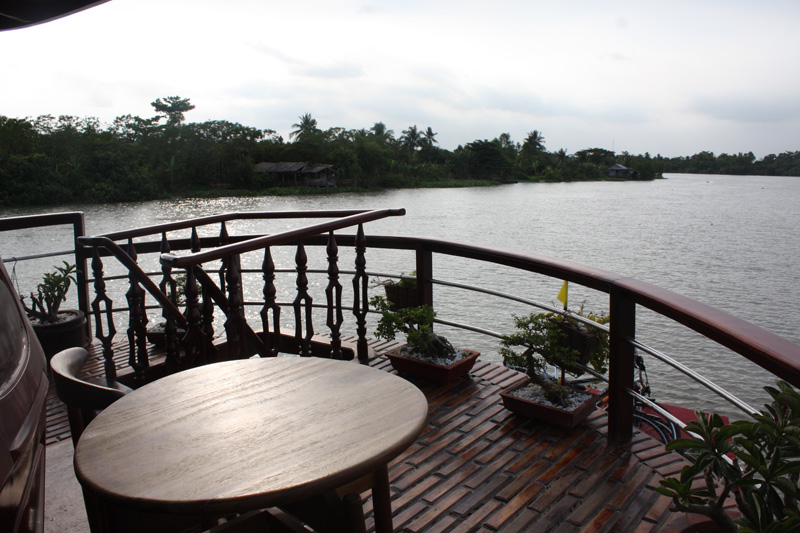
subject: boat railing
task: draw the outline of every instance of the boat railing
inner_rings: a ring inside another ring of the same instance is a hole
[[[116,379],[113,344],[116,331],[113,305],[105,281],[121,279],[125,276],[105,276],[102,256],[113,255],[125,269],[131,286],[127,293],[129,324],[127,330],[130,352],[129,363],[138,382],[149,381],[149,353],[146,337],[147,321],[145,293],[155,298],[164,318],[165,346],[165,370],[169,372],[211,360],[214,350],[214,308],[224,312],[227,357],[245,357],[255,352],[264,355],[278,353],[280,337],[280,310],[274,300],[275,289],[264,289],[262,332],[258,335],[246,320],[243,307],[240,254],[263,249],[266,255],[263,267],[265,278],[273,276],[269,248],[293,243],[297,246],[298,296],[295,312],[295,330],[301,356],[312,354],[314,333],[311,315],[311,301],[304,278],[305,260],[302,239],[327,234],[331,292],[338,292],[338,298],[330,296],[327,305],[341,315],[341,287],[338,283],[336,247],[333,231],[357,226],[363,247],[363,224],[386,217],[403,215],[405,210],[378,210],[251,213],[244,217],[237,214],[219,215],[78,239],[78,243],[92,254],[93,283],[96,295],[92,303],[96,336],[102,342],[107,378]],[[332,220],[268,235],[233,238],[228,235],[226,223],[238,219],[325,218],[336,217]],[[156,243],[161,260],[161,281],[157,286],[138,264],[139,252],[152,252]],[[183,269],[185,276],[186,311],[177,309],[177,282],[173,275],[173,268]],[[220,223],[220,235],[215,238],[199,238],[198,227]],[[359,328],[358,358],[367,360],[366,327]],[[221,260],[218,271],[219,285],[202,269],[202,264]],[[332,357],[344,357],[337,330],[331,333]],[[168,232],[191,229],[190,240],[176,242],[168,238]],[[147,237],[161,234],[160,242],[134,242],[134,238]],[[364,282],[364,297],[361,314],[366,315],[366,274],[359,274]],[[178,248],[192,251],[182,256],[171,253],[177,243]],[[116,240],[128,240],[124,250]],[[179,338],[179,326],[186,332]],[[266,318],[271,311],[272,321]]]
[[[472,291],[555,312],[564,311],[523,296],[435,276],[434,258],[464,261],[468,272],[479,273],[492,266],[506,267],[525,278],[529,273],[569,282],[607,295],[611,319],[608,329],[610,344],[608,388],[609,438],[623,441],[631,436],[634,414],[634,401],[649,401],[637,393],[634,385],[637,351],[648,353],[686,374],[748,413],[755,410],[697,373],[636,338],[636,308],[644,308],[688,328],[751,361],[794,386],[800,387],[800,346],[734,316],[668,290],[609,271],[542,255],[438,239],[376,235],[364,236],[363,221],[402,214],[402,210],[352,211],[332,221],[269,235],[229,236],[225,225],[239,215],[230,214],[100,236],[113,241],[128,239],[133,250],[125,256],[148,254],[160,257],[161,279],[158,287],[173,303],[177,302],[173,269],[181,269],[186,275],[186,301],[180,313],[188,325],[180,349],[184,355],[193,351],[200,355],[215,335],[214,308],[224,310],[226,349],[242,357],[254,350],[246,330],[260,330],[261,350],[270,356],[277,349],[272,340],[280,342],[280,309],[288,307],[294,309],[294,351],[309,356],[315,331],[312,309],[323,309],[330,353],[341,357],[339,342],[344,321],[344,311],[353,312],[359,359],[365,358],[369,280],[379,268],[367,270],[366,250],[384,250],[411,255],[416,273],[418,301],[435,306],[434,286],[461,291]],[[144,303],[129,304],[129,344],[134,365],[146,347],[138,334],[142,326]],[[92,269],[95,292],[101,300],[107,297],[104,285],[106,279],[127,277],[132,288],[143,284],[140,276],[159,276],[158,272],[105,277],[101,267]],[[107,245],[88,237],[79,239],[80,254],[93,255],[93,260],[114,255]],[[437,318],[438,323],[496,337],[501,335],[488,327],[468,323],[457,316]],[[176,310],[164,311],[168,340],[166,350],[178,352]],[[293,274],[295,299],[279,302],[276,275]],[[273,250],[294,249],[294,266],[278,268],[273,259]],[[339,269],[338,248],[355,249],[355,269]],[[306,249],[321,249],[328,268],[310,268]],[[257,285],[260,297],[244,299],[243,278],[261,277]],[[198,237],[197,222],[220,224],[220,236]],[[351,277],[353,306],[343,305],[341,276]],[[261,327],[250,326],[245,309],[257,307]],[[244,255],[251,259],[254,253],[263,254],[260,269],[242,263]],[[166,233],[191,228],[191,238],[175,239]],[[314,218],[308,212],[293,212],[272,218]],[[328,276],[328,282],[310,287],[309,276]],[[338,233],[338,229],[357,227],[356,235]],[[161,241],[133,239],[159,234]],[[324,291],[325,297],[314,300],[313,291]],[[173,250],[192,250],[187,255],[177,255]],[[402,274],[391,273],[378,276],[402,278]],[[336,212],[319,212],[333,218]]]

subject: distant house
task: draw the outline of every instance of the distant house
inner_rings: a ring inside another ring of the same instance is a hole
[[[637,170],[630,168],[624,166],[620,164],[615,164],[609,168],[608,173],[609,177],[612,178],[634,180],[640,179],[640,174]]]
[[[326,164],[313,164],[302,162],[280,162],[276,163],[262,162],[256,165],[255,169],[256,173],[267,173],[276,175],[280,186],[297,186],[322,188],[333,187],[337,187],[337,179],[332,165]]]

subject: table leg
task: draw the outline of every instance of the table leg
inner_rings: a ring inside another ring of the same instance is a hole
[[[372,491],[375,526],[376,533],[392,533],[393,529],[390,489],[388,474],[388,466],[384,465],[376,470],[373,474],[373,484]]]

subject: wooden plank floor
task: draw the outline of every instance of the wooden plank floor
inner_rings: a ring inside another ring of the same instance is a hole
[[[446,386],[408,377],[424,392],[429,402],[429,422],[419,439],[389,466],[395,529],[404,532],[520,531],[563,532],[664,532],[668,523],[679,516],[669,511],[669,499],[653,492],[661,477],[673,475],[685,464],[679,455],[665,452],[664,445],[637,431],[631,441],[621,445],[611,444],[606,440],[607,416],[599,410],[583,425],[570,431],[515,416],[503,408],[498,392],[523,378],[520,374],[497,365],[479,361],[469,376]],[[70,438],[65,409],[52,392],[48,400],[47,444]],[[388,360],[379,355],[371,365],[394,372]],[[364,493],[368,525],[371,529],[371,499]],[[88,370],[102,372],[102,365],[96,356]],[[387,346],[375,343],[372,348],[380,355]],[[116,351],[122,365],[126,346]]]

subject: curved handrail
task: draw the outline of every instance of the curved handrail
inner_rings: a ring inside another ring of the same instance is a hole
[[[270,219],[332,218],[339,218],[364,213],[371,210],[312,210],[310,211],[280,211],[258,212],[239,212],[219,214],[173,222],[130,229],[99,235],[116,241],[124,239],[140,237],[148,235],[157,235],[162,233],[184,229],[189,229],[200,226],[235,220]]]
[[[265,248],[269,246],[286,244],[293,241],[322,234],[344,228],[392,216],[402,216],[406,213],[405,209],[384,209],[360,212],[331,221],[269,235],[257,237],[223,246],[210,250],[193,253],[185,256],[178,256],[167,253],[161,255],[161,262],[176,268],[186,268],[233,255],[244,253]]]
[[[766,330],[712,307],[666,289],[614,272],[540,254],[433,238],[384,236],[370,235],[366,240],[366,247],[411,251],[416,254],[418,295],[422,303],[433,303],[432,285],[441,281],[433,278],[433,254],[440,254],[499,265],[571,282],[609,295],[610,310],[614,318],[609,327],[611,351],[609,382],[610,402],[609,436],[616,439],[629,437],[632,412],[627,403],[631,401],[628,391],[633,383],[634,354],[638,344],[636,338],[636,306],[642,306],[691,329],[741,355],[795,386],[800,388],[800,346]],[[405,213],[403,209],[345,212],[346,216],[330,221],[274,234],[230,238],[229,243],[215,248],[180,256],[169,253],[160,255],[162,264],[180,268],[188,268],[215,260],[278,245],[325,245],[333,231],[389,216],[397,216]],[[136,235],[159,232],[240,218],[308,218],[313,215],[305,212],[283,213],[234,213],[135,230]],[[356,245],[356,236],[337,233],[334,238],[339,246]],[[129,231],[105,236],[118,239],[134,236]],[[334,212],[315,212],[319,215],[334,216]],[[141,246],[153,248],[154,244],[148,241]]]
[[[501,248],[462,243],[433,238],[384,237],[370,236],[369,247],[395,247],[399,244],[408,249],[421,248],[431,252],[489,262],[541,274],[579,284],[608,294],[617,293],[638,304],[675,321],[732,350],[795,386],[800,388],[800,346],[774,333],[720,310],[664,288],[610,271],[538,254],[527,253]]]
[[[122,264],[127,268],[129,273],[134,276],[139,283],[156,299],[159,304],[167,309],[175,318],[179,324],[185,327],[188,323],[186,319],[181,312],[129,255],[115,242],[107,237],[79,237],[78,242],[82,245],[92,247],[104,247]]]

